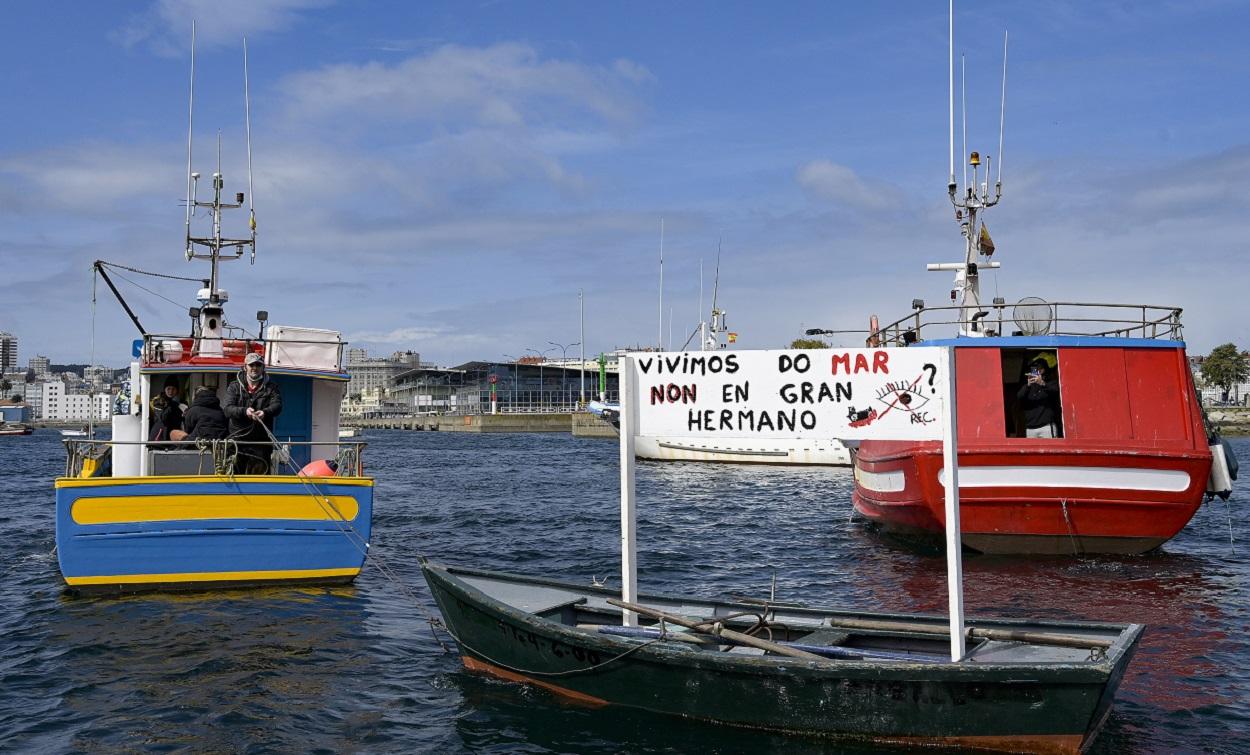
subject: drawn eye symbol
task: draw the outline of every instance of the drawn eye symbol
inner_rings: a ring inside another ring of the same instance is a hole
[[[889,407],[907,411],[914,411],[926,405],[931,399],[918,392],[914,391],[911,386],[894,386],[885,388],[879,392],[878,399]]]

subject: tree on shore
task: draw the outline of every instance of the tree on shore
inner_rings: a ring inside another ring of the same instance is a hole
[[[1202,363],[1201,372],[1203,379],[1208,383],[1220,387],[1226,394],[1231,390],[1233,385],[1245,381],[1250,373],[1250,369],[1245,358],[1233,343],[1227,343],[1222,345],[1215,347]]]
[[[796,338],[789,346],[790,349],[825,349],[829,348],[827,344],[819,339],[809,338]]]

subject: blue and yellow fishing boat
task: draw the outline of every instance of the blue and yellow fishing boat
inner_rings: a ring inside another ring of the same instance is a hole
[[[364,442],[339,442],[339,405],[348,377],[343,367],[346,344],[336,331],[267,325],[268,314],[259,311],[256,337],[226,321],[228,294],[218,286],[219,262],[240,259],[247,250],[255,261],[256,222],[252,211],[247,237],[222,238],[222,210],[243,207],[244,193],[235,194],[235,203],[223,202],[224,181],[219,168],[212,176],[212,201],[197,200],[198,173],[188,173],[186,258],[209,261],[211,273],[197,293],[189,337],[148,333],[107,277],[110,263],[96,262],[96,271],[113,291],[144,337],[135,341],[129,382],[113,403],[111,440],[67,439],[66,474],[56,480],[56,547],[62,576],[70,590],[115,592],[232,587],[277,583],[346,583],[358,576],[369,550],[374,481],[365,475],[361,457]],[[232,431],[180,439],[181,433],[159,433],[162,409],[195,396],[226,405],[229,392],[248,391],[244,367],[257,363],[270,389],[280,395],[280,410],[261,420],[237,418]],[[197,238],[192,231],[198,211],[211,223],[211,233]]]

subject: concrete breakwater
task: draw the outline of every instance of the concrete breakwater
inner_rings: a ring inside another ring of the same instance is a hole
[[[560,412],[556,413],[514,413],[490,415],[418,415],[402,417],[360,419],[342,419],[342,425],[347,427],[425,431],[492,433],[535,432],[568,432],[577,437],[617,438],[616,428],[594,415],[584,412]],[[1207,410],[1208,416],[1223,435],[1250,435],[1250,407],[1212,407]]]
[[[1212,407],[1207,409],[1208,418],[1215,424],[1222,434],[1229,435],[1250,435],[1250,407]]]

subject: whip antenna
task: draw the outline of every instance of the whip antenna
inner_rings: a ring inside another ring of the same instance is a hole
[[[663,295],[664,291],[663,284],[663,260],[664,238],[664,219],[662,216],[660,226],[659,267],[659,314],[658,337],[658,347],[662,352],[664,343],[663,338]]]
[[[195,58],[196,26],[193,20],[191,32],[191,51],[190,90],[188,116],[186,208],[186,253],[188,262],[192,257],[193,249],[191,238],[191,220],[194,205],[192,191],[192,149]]]
[[[247,147],[249,224],[251,235],[251,250],[250,263],[254,265],[256,253],[255,241],[256,237],[256,222],[254,210],[254,199],[251,134],[250,127],[250,103],[249,88],[247,38],[243,37],[243,46],[244,90],[245,102],[245,126]]]
[[[968,157],[967,140],[966,90],[966,56],[961,53],[961,116],[962,138],[962,154],[961,159],[966,161]],[[965,161],[963,168],[963,176],[964,186],[966,191],[971,189],[968,183],[968,166]]]
[[[1000,105],[1000,135],[998,155],[998,170],[996,184],[996,194],[1001,195],[1003,150],[1003,139],[1005,120],[1005,100],[1007,65],[1008,35],[1005,29],[1004,34],[1003,56],[1002,83]]]
[[[949,135],[949,192],[953,198],[957,188],[955,170],[954,133],[955,128],[954,113],[954,74],[953,51],[953,0],[949,0]]]

